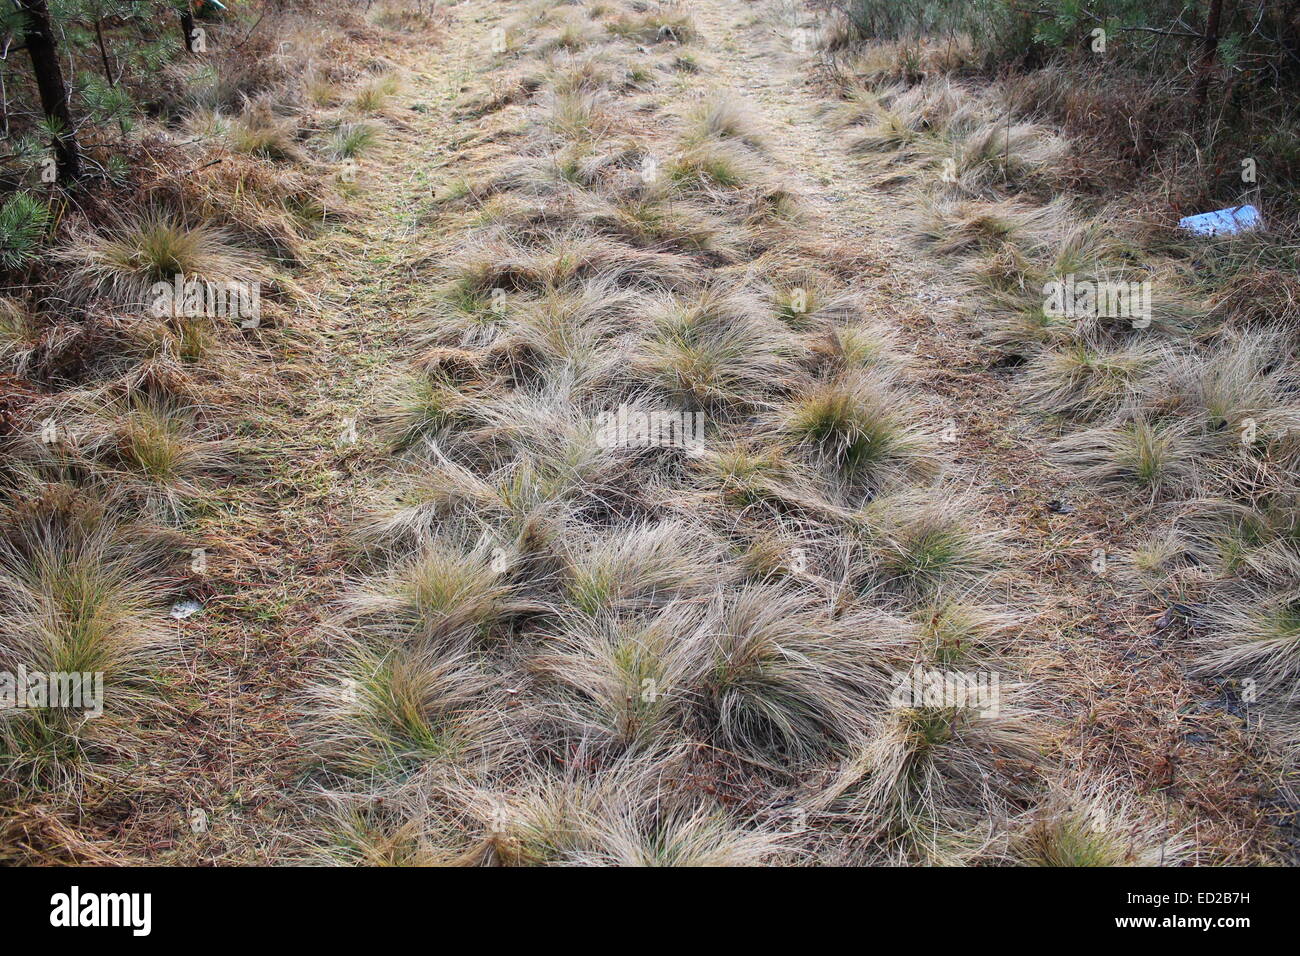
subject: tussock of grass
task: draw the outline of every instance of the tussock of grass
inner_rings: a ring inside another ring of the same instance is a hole
[[[957,496],[947,496],[930,500],[911,498],[882,498],[871,503],[863,514],[865,561],[857,576],[864,588],[879,586],[898,590],[912,599],[932,598],[935,594],[968,593],[996,569],[992,536],[974,529],[968,517],[968,506]]]
[[[608,102],[604,94],[580,90],[573,92],[552,94],[547,97],[546,125],[555,135],[565,141],[577,143],[590,143],[598,141],[608,135],[612,128],[612,119]]]
[[[1154,500],[1193,493],[1200,474],[1197,442],[1186,426],[1179,422],[1155,422],[1144,419],[1136,419],[1120,425],[1093,428],[1071,434],[1055,443],[1051,451],[1062,464],[1074,470],[1084,478],[1109,489],[1136,491],[1147,494]]]
[[[544,36],[534,45],[537,52],[545,54],[560,51],[572,54],[584,49],[598,37],[598,31],[589,24],[580,22],[569,22],[550,34]]]
[[[311,72],[303,80],[303,92],[308,102],[315,107],[324,109],[336,105],[340,98],[341,94],[336,84],[327,77],[317,72]]]
[[[1209,433],[1228,432],[1227,451],[1236,451],[1238,447],[1264,446],[1289,434],[1300,426],[1300,408],[1294,400],[1297,383],[1295,368],[1286,361],[1287,351],[1278,334],[1254,332],[1227,341],[1201,356],[1182,356],[1167,363],[1160,373],[1174,405],[1183,416]]]
[[[931,153],[934,162],[951,178],[953,188],[964,194],[996,197],[1004,189],[1027,189],[1043,186],[1063,159],[1067,146],[1064,140],[1042,127],[1031,123],[990,120],[979,124],[958,139],[941,145]]]
[[[256,111],[236,118],[231,122],[228,134],[232,148],[236,151],[280,162],[293,162],[304,158],[297,140],[297,132],[292,120],[274,117],[267,111]]]
[[[220,446],[201,437],[193,411],[170,402],[155,400],[136,400],[124,409],[118,420],[116,440],[116,458],[122,468],[170,496],[194,495],[198,490],[198,480],[229,464],[229,460]]]
[[[399,780],[430,765],[450,768],[496,751],[505,739],[491,677],[468,655],[425,645],[378,650],[358,645],[352,647],[334,685],[320,687],[322,730],[318,748],[340,771],[364,779]]]
[[[666,167],[665,172],[671,182],[683,190],[698,190],[716,189],[733,190],[753,185],[759,178],[758,168],[750,157],[730,144],[706,141],[684,148]]]
[[[543,81],[556,93],[561,96],[586,92],[593,93],[610,88],[615,85],[615,71],[604,57],[594,54],[575,59],[567,59],[553,65]]]
[[[775,303],[779,317],[789,326],[798,330],[862,324],[861,312],[851,298],[833,289],[825,279],[814,275],[804,275],[780,282],[775,289]]]
[[[720,98],[699,107],[690,117],[686,139],[687,143],[713,140],[734,142],[754,150],[761,151],[766,147],[757,123],[748,106],[733,98]]]
[[[850,747],[867,734],[867,715],[886,692],[888,662],[901,643],[899,631],[887,619],[849,616],[833,620],[808,595],[767,587],[748,587],[715,602],[702,626],[691,639],[697,671],[693,681],[699,714],[724,745],[756,756],[781,754],[796,761]]]
[[[654,248],[686,253],[701,253],[709,255],[722,262],[733,262],[741,257],[741,237],[723,221],[705,211],[672,201],[666,197],[653,195],[623,198],[607,201],[595,197],[585,198],[581,214],[595,229],[626,241],[639,248]]]
[[[1171,830],[1150,811],[1139,808],[1116,786],[1103,782],[1091,784],[1077,790],[1058,789],[1013,838],[1011,848],[1013,861],[1019,865],[1060,867],[1171,866],[1184,862],[1190,854],[1191,842],[1182,834]]]
[[[600,740],[617,749],[657,747],[682,724],[688,703],[686,680],[690,663],[681,635],[697,624],[698,615],[685,606],[679,606],[644,623],[602,611],[587,617],[565,618],[562,627],[548,637],[543,651],[529,663],[530,671],[562,688],[556,708],[556,717],[577,739]],[[585,594],[574,595],[579,607]]]
[[[740,819],[709,800],[662,797],[663,780],[687,770],[687,756],[678,749],[658,758],[637,755],[622,758],[595,779],[548,775],[529,783],[522,796],[507,801],[498,797],[488,803],[496,821],[488,835],[491,860],[504,865],[743,866],[782,858],[782,834]]]
[[[796,396],[780,415],[780,430],[787,440],[814,464],[853,483],[882,490],[906,478],[932,473],[931,442],[906,409],[888,377],[881,373],[855,372],[812,385]]]
[[[327,147],[327,153],[332,159],[339,160],[352,159],[362,154],[376,142],[379,132],[374,125],[367,123],[340,123],[330,135]]]
[[[1033,791],[1046,737],[1031,713],[1003,698],[997,716],[984,715],[972,707],[944,706],[892,707],[874,737],[865,745],[830,792],[839,792],[846,812],[856,817],[858,828],[880,837],[927,842],[938,828],[977,826],[998,808],[1003,814]]]
[[[756,298],[737,290],[709,289],[694,298],[664,298],[651,305],[651,331],[636,362],[651,381],[692,408],[721,409],[738,406],[782,385],[794,372],[785,354],[783,330],[769,307]]]
[[[1007,243],[1032,251],[1042,248],[1058,225],[1065,212],[1064,205],[1059,203],[1039,207],[1029,206],[1010,199],[994,202],[960,201],[942,201],[929,205],[916,229],[915,238],[941,256],[999,249]]]
[[[1276,705],[1279,701],[1292,702],[1297,698],[1297,680],[1300,676],[1300,597],[1293,588],[1273,593],[1247,590],[1225,597],[1213,611],[1216,627],[1199,665],[1201,672],[1227,674],[1252,681],[1264,700]]]
[[[894,162],[919,154],[915,147],[944,129],[954,115],[969,108],[967,98],[963,90],[943,80],[932,83],[923,83],[909,87],[897,85],[874,91],[859,90],[840,111],[840,122],[847,126],[865,125],[866,130],[853,144],[854,149],[867,153],[886,153]]]
[[[77,302],[101,295],[125,306],[146,306],[151,302],[150,289],[157,282],[172,282],[176,275],[212,282],[251,282],[266,277],[266,268],[256,256],[235,244],[228,232],[205,225],[190,225],[164,212],[152,211],[136,216],[123,217],[107,231],[80,236],[59,252],[59,259],[69,267],[62,284],[69,298]]]
[[[828,337],[827,350],[833,362],[843,371],[871,370],[894,371],[906,364],[906,358],[895,349],[895,337],[887,328],[866,322],[856,322],[834,330]]]
[[[451,385],[443,375],[425,373],[406,376],[391,386],[388,407],[377,421],[383,438],[394,450],[404,450],[430,439],[437,439],[464,419],[473,399]]]
[[[696,28],[688,13],[678,3],[667,3],[649,11],[631,15],[625,14],[606,24],[607,30],[615,36],[641,44],[652,44],[667,42],[680,44],[692,41],[696,35]]]
[[[950,599],[942,599],[915,610],[911,616],[917,626],[917,639],[922,657],[941,667],[960,667],[996,659],[997,654],[1005,653],[1009,634],[1015,623],[1008,613],[997,609]]]
[[[798,487],[797,467],[777,445],[757,446],[741,442],[706,447],[692,463],[701,476],[702,482],[728,507],[745,510],[751,508],[796,508],[801,504],[807,505],[813,494],[810,490]]]
[[[595,614],[601,611],[656,606],[673,599],[703,595],[718,589],[726,579],[726,570],[719,568],[721,547],[678,523],[667,523],[657,526],[633,526],[622,532],[589,542],[573,557],[564,586],[567,598],[574,608],[587,614]]]
[[[0,297],[0,361],[10,362],[13,367],[21,370],[25,364],[27,359],[40,343],[40,331],[37,318],[21,301],[8,297]]]
[[[442,644],[465,646],[492,636],[495,629],[507,623],[511,616],[532,607],[520,597],[507,576],[492,565],[494,556],[490,548],[462,549],[447,542],[430,541],[418,555],[404,561],[383,578],[354,593],[347,603],[347,618],[367,633],[383,634],[395,642],[412,646]]]
[[[351,101],[351,108],[355,113],[366,114],[377,113],[384,109],[391,97],[397,93],[400,85],[398,78],[394,75],[374,77],[358,88]]]
[[[5,531],[0,536],[0,611],[7,623],[0,645],[0,670],[14,674],[20,664],[34,672],[103,673],[105,716],[92,718],[80,710],[34,709],[19,712],[0,722],[0,764],[8,797],[35,798],[41,789],[70,792],[112,752],[136,738],[143,709],[155,699],[148,675],[169,635],[162,623],[167,592],[161,576],[166,546],[162,538],[114,517],[101,503],[77,494],[66,486],[46,486],[40,497],[3,513]]]
[[[1110,351],[1096,350],[1082,343],[1068,347],[1040,352],[1030,363],[1024,375],[1024,382],[1032,397],[1033,406],[1044,413],[1074,415],[1090,419],[1112,414],[1141,401],[1153,388],[1152,375],[1161,358],[1160,351],[1140,345]]]
[[[683,257],[633,247],[576,230],[556,237],[543,249],[531,249],[514,242],[487,239],[465,248],[453,257],[447,268],[456,284],[451,293],[463,301],[490,302],[493,291],[499,288],[506,293],[543,293],[549,290],[576,286],[585,281],[598,279],[617,284],[640,284],[647,292],[659,288],[684,288],[693,285],[690,262]]]
[[[204,316],[182,317],[155,320],[140,320],[129,329],[131,347],[139,353],[135,356],[143,362],[176,360],[188,365],[218,362],[229,350],[214,320]]]
[[[1273,585],[1283,585],[1291,581],[1300,581],[1300,509],[1292,493],[1275,493],[1249,504],[1214,498],[1198,501],[1198,506],[1180,521],[1176,533],[1170,532],[1182,549],[1194,551],[1197,562],[1211,567],[1225,577],[1254,577]]]

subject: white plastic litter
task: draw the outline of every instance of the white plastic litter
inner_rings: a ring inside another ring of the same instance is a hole
[[[1232,235],[1262,227],[1262,218],[1258,210],[1251,204],[1185,217],[1178,222],[1180,227],[1195,233],[1208,236]]]
[[[192,600],[179,601],[173,605],[170,612],[170,616],[178,620],[184,620],[203,608],[201,604],[191,599]]]

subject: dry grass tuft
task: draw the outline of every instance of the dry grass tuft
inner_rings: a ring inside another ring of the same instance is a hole
[[[157,283],[172,283],[177,275],[209,282],[250,283],[267,277],[267,268],[255,255],[239,247],[225,231],[205,225],[189,225],[177,217],[157,210],[123,217],[105,231],[78,236],[58,253],[59,260],[69,266],[62,283],[68,299],[81,303],[95,297],[106,297],[123,306],[147,307],[152,300],[149,290]]]

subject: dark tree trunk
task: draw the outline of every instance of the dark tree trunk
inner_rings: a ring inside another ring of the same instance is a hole
[[[74,134],[66,87],[50,22],[46,0],[15,0],[24,17],[24,42],[31,59],[43,110],[46,116],[60,127],[60,133],[54,140],[56,167],[61,180],[70,181],[78,178],[81,171],[80,155]]]
[[[111,85],[115,85],[115,81],[111,71],[111,67],[102,29],[102,17],[99,16],[97,10],[95,24],[95,31],[106,81]]]
[[[179,10],[180,21],[184,39],[184,47],[187,52],[193,53],[193,35],[195,28],[195,22],[191,11],[187,1]]]
[[[1202,53],[1195,90],[1195,99],[1199,107],[1203,107],[1207,102],[1212,69],[1220,38],[1220,34],[1223,0],[1211,0],[1207,18],[1205,31],[1202,41]]]

